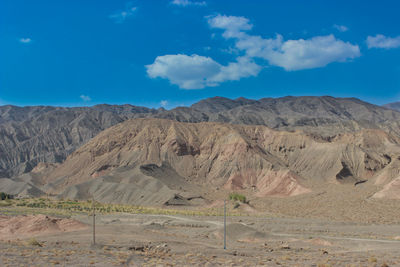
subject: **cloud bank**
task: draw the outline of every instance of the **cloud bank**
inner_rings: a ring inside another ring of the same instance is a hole
[[[287,71],[293,71],[323,67],[334,62],[345,62],[361,56],[359,46],[338,39],[332,34],[324,36],[316,36],[308,39],[286,40],[279,34],[271,38],[265,38],[258,35],[249,34],[253,27],[248,18],[237,16],[216,15],[206,17],[210,28],[222,30],[222,37],[227,40],[234,40],[234,46],[231,50],[236,50],[238,55],[234,61],[223,66],[212,58],[195,54],[191,55],[177,54],[158,56],[153,63],[145,66],[149,77],[168,79],[170,83],[178,86],[183,89],[199,89],[217,86],[226,81],[236,81],[248,77],[257,76],[263,67],[256,63],[255,60],[264,60],[268,65],[281,67]],[[190,0],[174,0],[175,4],[189,4]],[[347,29],[337,26],[343,31]]]

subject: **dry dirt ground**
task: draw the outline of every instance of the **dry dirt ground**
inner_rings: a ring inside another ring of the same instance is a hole
[[[203,216],[128,214],[118,213],[96,216],[96,246],[91,246],[92,234],[91,227],[68,231],[61,230],[43,234],[37,233],[21,236],[17,235],[4,237],[0,244],[0,266],[177,266],[383,266],[400,266],[400,224],[363,224],[326,221],[314,219],[296,219],[271,217],[239,216],[227,217],[227,249],[223,250],[223,217],[213,216]],[[72,218],[90,226],[92,218],[84,214]]]

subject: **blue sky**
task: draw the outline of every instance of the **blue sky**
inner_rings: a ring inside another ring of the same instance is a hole
[[[0,5],[0,104],[81,106],[101,103],[120,104],[127,103],[152,107],[187,105],[207,97],[220,96],[235,98],[242,96],[253,99],[291,95],[329,95],[341,97],[356,97],[377,104],[382,104],[400,100],[400,19],[398,12],[400,5],[398,1],[236,1],[199,0],[131,1],[25,0],[1,0]]]

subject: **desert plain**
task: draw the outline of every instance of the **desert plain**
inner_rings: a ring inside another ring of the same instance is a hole
[[[0,266],[326,266],[400,266],[400,124],[400,112],[386,107],[377,106],[352,98],[314,97],[287,97],[255,100],[215,98],[203,100],[191,107],[162,110],[146,109],[129,105],[117,106],[101,105],[84,108],[23,107],[5,106],[1,108],[0,143],[0,191],[4,200],[0,200]],[[224,248],[224,200],[226,204],[226,248]],[[93,239],[93,212],[95,212],[95,243]]]
[[[392,203],[379,200],[348,207],[349,212],[354,213],[352,217],[343,210],[336,210],[337,218],[332,218],[322,212],[325,207],[315,208],[314,211],[298,206],[298,212],[289,209],[278,211],[294,204],[283,199],[271,199],[272,209],[268,212],[256,212],[244,203],[238,207],[236,201],[228,201],[226,225],[226,249],[224,249],[224,228],[223,205],[220,201],[210,210],[189,210],[185,208],[148,209],[137,207],[129,212],[125,211],[123,206],[119,206],[121,211],[105,212],[101,204],[97,207],[98,211],[95,217],[95,245],[93,245],[93,219],[90,208],[86,211],[80,211],[69,208],[62,208],[59,201],[54,202],[58,207],[53,206],[43,207],[39,205],[22,205],[20,200],[10,201],[11,205],[1,208],[0,214],[0,266],[400,266],[400,226],[396,221],[396,216],[385,216],[381,213],[391,209],[398,214],[397,210]],[[29,203],[48,203],[52,200],[22,200]],[[307,203],[310,199],[298,198],[298,203]],[[373,222],[365,222],[362,216],[369,216]],[[369,214],[363,214],[367,209],[374,208]]]

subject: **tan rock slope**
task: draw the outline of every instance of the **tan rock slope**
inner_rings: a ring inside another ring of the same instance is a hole
[[[50,234],[55,234],[61,232],[79,231],[87,228],[87,225],[75,220],[71,219],[66,219],[50,217],[43,215],[14,216],[6,216],[0,215],[0,240],[7,240],[19,238],[25,238],[39,235]]]
[[[341,184],[351,186],[369,180],[379,180],[384,175],[384,184],[391,182],[396,173],[389,171],[385,174],[386,168],[392,168],[393,163],[400,154],[399,138],[377,129],[371,130],[366,129],[352,133],[339,134],[330,138],[323,138],[299,131],[291,132],[276,131],[264,126],[252,126],[215,123],[184,123],[161,119],[135,119],[123,122],[102,132],[69,156],[64,163],[50,171],[45,172],[39,180],[42,182],[41,190],[57,194],[62,197],[84,199],[94,196],[100,201],[149,205],[164,204],[169,201],[187,203],[201,203],[205,199],[213,200],[221,191],[242,191],[254,197],[283,197],[300,195],[312,192],[314,187],[326,184]],[[184,196],[182,200],[177,194]]]

